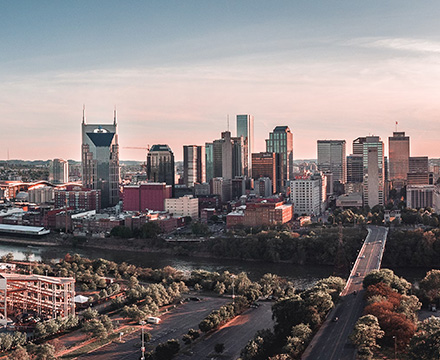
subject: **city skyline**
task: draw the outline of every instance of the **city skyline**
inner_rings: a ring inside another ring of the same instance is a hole
[[[1,3],[0,9],[6,16],[0,36],[3,46],[0,62],[2,125],[0,159],[36,159],[62,158],[80,160],[81,123],[82,107],[85,102],[90,123],[105,123],[110,121],[115,104],[119,114],[120,159],[145,160],[145,152],[123,148],[168,143],[179,161],[182,157],[184,138],[191,138],[191,143],[201,145],[216,139],[221,132],[227,130],[227,117],[234,119],[237,114],[252,114],[255,120],[254,152],[264,152],[267,135],[277,126],[289,126],[294,136],[294,159],[316,158],[316,141],[324,139],[344,139],[349,143],[358,136],[377,135],[384,139],[392,135],[397,120],[399,130],[411,136],[411,153],[416,156],[440,157],[440,149],[436,146],[439,133],[435,124],[440,110],[435,91],[440,85],[440,72],[437,65],[440,55],[440,42],[437,26],[440,4],[427,1],[416,2],[402,1],[355,3],[330,1],[311,4],[296,1],[269,3],[259,1],[238,3],[197,1],[157,3],[132,2],[129,6],[115,1],[62,3],[24,1],[20,3]],[[234,121],[230,120],[231,132],[235,134]]]

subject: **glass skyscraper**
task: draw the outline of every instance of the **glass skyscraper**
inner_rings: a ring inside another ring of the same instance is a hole
[[[236,119],[237,123],[237,137],[243,136],[244,142],[244,148],[245,146],[244,155],[244,165],[245,163],[244,174],[247,176],[252,177],[252,154],[254,151],[254,117],[251,115],[237,115]]]

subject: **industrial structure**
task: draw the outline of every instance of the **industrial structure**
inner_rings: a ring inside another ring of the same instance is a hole
[[[12,273],[0,273],[0,324],[7,325],[9,318],[17,316],[24,313],[32,313],[41,318],[49,318],[64,317],[75,314],[75,305],[74,301],[75,293],[75,280],[71,278],[52,277],[37,275],[27,275]]]

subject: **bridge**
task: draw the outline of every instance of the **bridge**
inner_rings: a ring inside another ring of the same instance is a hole
[[[337,306],[333,309],[307,348],[302,357],[303,360],[351,360],[355,359],[356,351],[355,347],[350,343],[349,337],[357,320],[361,316],[365,305],[363,298],[364,292],[362,283],[366,274],[380,267],[385,246],[388,228],[377,226],[368,226],[368,234],[365,240],[352,269],[346,285],[341,294],[341,300]]]

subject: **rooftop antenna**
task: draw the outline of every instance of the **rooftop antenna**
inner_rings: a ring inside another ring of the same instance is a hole
[[[227,116],[227,130],[229,133],[229,113]]]
[[[395,124],[395,131],[397,132],[398,121],[396,121]]]
[[[117,121],[117,115],[116,104],[114,107],[114,125],[116,125]]]
[[[83,104],[83,116],[82,123],[85,124],[86,124],[85,109],[85,104]]]

